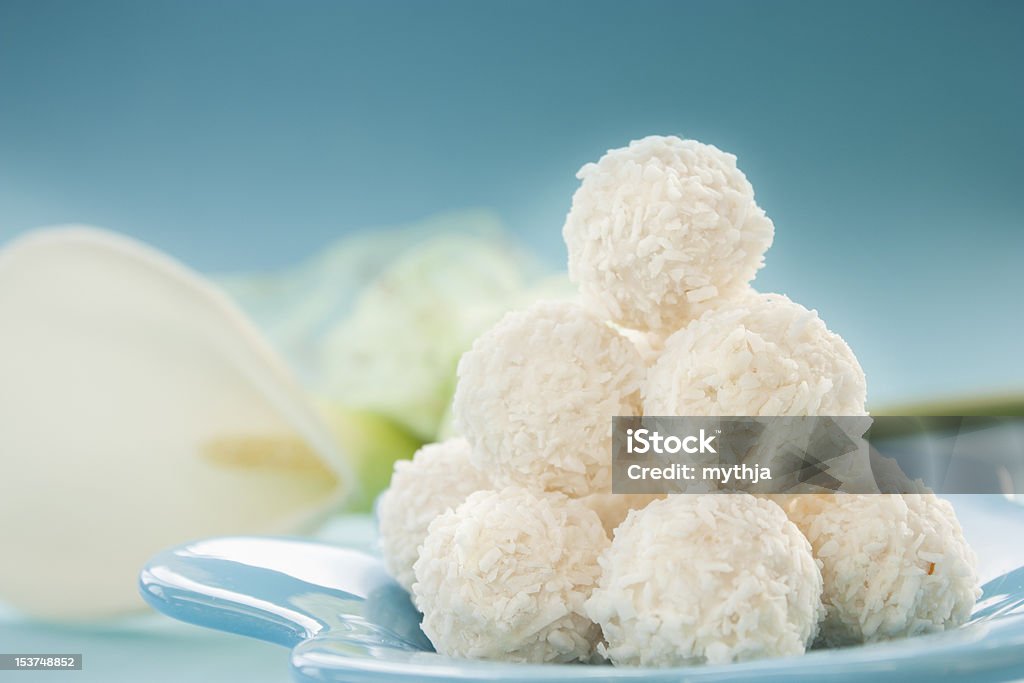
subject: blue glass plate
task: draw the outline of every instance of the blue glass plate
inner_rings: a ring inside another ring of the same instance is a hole
[[[730,665],[667,669],[617,668],[609,666],[512,664],[454,659],[435,654],[419,627],[420,618],[407,593],[388,577],[379,559],[359,551],[300,539],[253,537],[230,537],[193,542],[162,553],[151,560],[140,574],[142,596],[157,610],[182,621],[274,642],[291,649],[291,668],[296,681],[315,682],[403,680],[568,682],[577,681],[731,682],[755,679],[782,681],[933,681],[937,679],[1004,680],[1024,677],[1024,529],[1024,509],[998,496],[951,496],[967,535],[978,553],[985,592],[968,625],[948,632],[852,648],[813,651],[803,656]]]

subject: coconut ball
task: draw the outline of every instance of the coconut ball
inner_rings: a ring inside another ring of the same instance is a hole
[[[557,494],[535,493],[523,488],[509,487],[501,490],[472,493],[463,504],[433,520],[415,566],[414,601],[423,614],[422,628],[439,653],[454,656],[524,662],[567,662],[590,659],[601,630],[584,614],[583,606],[598,579],[597,555],[609,545],[598,516],[579,501]]]
[[[643,408],[646,415],[682,415],[789,416],[818,415],[850,416],[865,415],[866,378],[853,352],[841,337],[828,330],[815,311],[806,309],[782,295],[752,293],[723,308],[706,313],[668,338],[664,351],[649,372],[644,389]]]
[[[707,663],[716,664],[803,653],[815,635],[823,610],[821,600],[822,578],[807,541],[776,504],[745,494],[676,495],[650,503],[644,510],[631,512],[600,559],[602,576],[587,605],[587,614],[601,626],[607,645],[598,647],[614,664],[667,667]]]
[[[969,547],[950,503],[931,494],[877,494],[873,495],[821,494],[792,496],[786,512],[808,538],[816,556],[823,564],[825,616],[819,640],[825,645],[836,646],[889,639],[942,630],[964,624],[981,592],[978,583],[975,555]]]
[[[562,233],[568,248],[570,278],[577,283],[586,302],[615,322],[631,328],[671,333],[693,318],[744,290],[763,264],[763,255],[773,241],[774,226],[754,200],[754,189],[736,165],[736,157],[709,145],[676,137],[651,136],[630,143],[628,147],[608,151],[598,162],[585,164],[577,174],[582,183],[575,193]]]
[[[664,498],[666,494],[629,494],[595,493],[580,500],[598,515],[609,538],[613,536],[615,530],[626,518],[630,511],[642,509],[655,500]]]
[[[470,464],[470,446],[464,438],[455,438],[424,446],[416,452],[412,460],[396,461],[390,487],[380,496],[376,509],[378,521],[381,550],[386,567],[397,582],[408,590],[414,581],[413,565],[418,556],[418,549],[426,536],[429,524],[440,514],[461,504],[470,493],[490,487],[486,476]]]
[[[473,461],[500,486],[513,484],[580,496],[611,489],[611,418],[617,415],[632,416],[640,414],[640,387],[645,371],[641,358],[631,342],[593,314],[570,302],[540,302],[525,310],[506,315],[496,326],[476,340],[458,364],[458,382],[453,405],[457,427],[471,443]]]

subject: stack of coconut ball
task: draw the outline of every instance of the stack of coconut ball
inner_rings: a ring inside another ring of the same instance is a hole
[[[647,496],[611,494],[611,417],[618,415],[865,415],[865,377],[851,350],[817,315],[783,296],[757,293],[749,286],[775,233],[734,156],[697,141],[649,136],[583,167],[563,233],[568,248],[570,276],[580,287],[581,303],[544,302],[508,315],[476,342],[460,361],[454,411],[462,437],[424,447],[410,462],[400,462],[378,508],[383,556],[394,577],[409,590],[424,616],[422,627],[440,654],[525,662],[593,661],[603,657],[618,665],[664,666],[728,662],[801,653],[816,640],[826,645],[864,642],[941,630],[964,622],[979,594],[973,557],[949,504],[931,495],[830,495],[790,497],[783,505],[747,494]]]

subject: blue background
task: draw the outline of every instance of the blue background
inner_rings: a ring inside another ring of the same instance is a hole
[[[465,207],[493,207],[510,229],[556,265],[565,262],[560,230],[580,165],[643,134],[676,132],[735,152],[778,230],[758,287],[787,293],[820,313],[854,347],[868,374],[870,403],[1024,388],[1019,339],[1024,335],[1024,170],[1024,2],[239,2],[186,2],[3,0],[0,4],[0,243],[37,225],[83,221],[134,235],[207,272],[270,269],[296,262],[348,231],[415,220],[440,211]]]

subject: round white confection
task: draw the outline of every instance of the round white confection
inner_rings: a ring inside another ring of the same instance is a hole
[[[814,494],[790,496],[786,512],[809,539],[816,557],[823,563],[825,617],[819,637],[823,644],[837,646],[911,636],[958,626],[966,622],[980,593],[975,555],[969,547],[950,503],[931,494],[878,494],[872,495]]]
[[[562,232],[568,248],[570,278],[578,284],[584,299],[611,320],[630,328],[669,334],[708,308],[715,307],[745,289],[763,263],[763,255],[773,241],[774,226],[755,202],[753,188],[736,165],[736,157],[709,145],[672,136],[651,136],[633,142],[627,147],[608,151],[598,162],[585,165],[576,176],[581,180]]]
[[[464,438],[454,438],[443,442],[427,445],[418,450],[412,460],[397,461],[389,488],[381,495],[376,508],[379,530],[380,546],[386,567],[399,584],[409,590],[414,580],[413,566],[431,521],[440,514],[461,504],[470,493],[490,487],[484,473],[471,466],[469,445]]]
[[[500,485],[517,485],[579,496],[611,489],[611,417],[640,415],[640,388],[645,370],[639,354],[630,341],[581,306],[567,302],[540,302],[525,310],[509,314],[476,341],[459,363],[457,386],[453,406],[457,427],[472,444],[474,463]]]
[[[781,295],[752,293],[720,309],[708,312],[670,336],[660,357],[648,373],[644,389],[643,409],[646,415],[675,415],[788,416],[821,415],[844,416],[865,415],[866,378],[853,352],[841,337],[828,330],[816,312],[805,308]]]
[[[587,614],[601,626],[607,644],[598,649],[617,665],[678,666],[706,663],[717,664],[802,653],[815,636],[823,610],[821,600],[822,578],[807,541],[776,504],[745,494],[672,495],[631,513],[617,531],[609,549],[600,557],[602,576],[587,605]]]
[[[557,494],[536,493],[522,488],[510,487],[499,491],[474,492],[463,504],[433,520],[415,566],[414,601],[423,614],[422,628],[440,654],[520,662],[555,662],[590,661],[601,630],[584,614],[583,605],[598,580],[597,556],[609,543],[597,515],[579,501]]]

